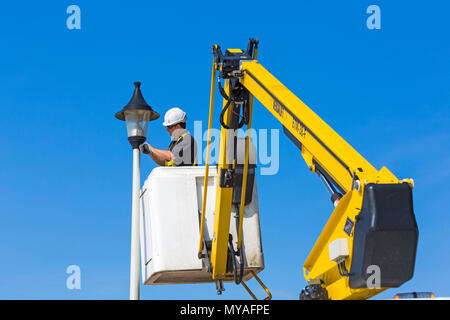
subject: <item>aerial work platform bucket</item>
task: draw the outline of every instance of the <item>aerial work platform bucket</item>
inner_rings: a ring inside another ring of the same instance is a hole
[[[150,173],[141,190],[141,227],[140,236],[142,279],[143,283],[147,285],[166,284],[201,283],[215,282],[198,257],[198,251],[200,227],[200,221],[204,183],[205,167],[157,167]],[[245,207],[243,223],[242,254],[244,258],[244,270],[242,280],[246,281],[265,268],[261,240],[256,179],[252,185],[251,200]],[[213,236],[213,228],[217,173],[214,168],[210,168],[208,180],[208,193],[206,207],[205,232],[204,237],[205,241],[211,241]],[[238,205],[232,205],[230,231],[235,249],[238,237]]]

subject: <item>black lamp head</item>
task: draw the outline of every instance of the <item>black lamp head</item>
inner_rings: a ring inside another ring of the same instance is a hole
[[[146,102],[143,97],[140,88],[141,82],[134,82],[135,88],[133,95],[131,99],[125,107],[120,111],[115,114],[115,117],[120,120],[125,121],[125,116],[124,112],[126,111],[137,110],[146,110],[151,112],[150,118],[150,122],[151,121],[158,119],[160,116],[157,112],[152,109]]]

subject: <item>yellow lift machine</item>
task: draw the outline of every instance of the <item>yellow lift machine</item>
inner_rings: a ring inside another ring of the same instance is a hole
[[[318,176],[329,193],[334,209],[303,266],[304,276],[308,284],[301,292],[300,299],[367,299],[389,288],[398,287],[413,277],[418,237],[418,229],[413,210],[412,191],[414,184],[412,179],[400,180],[385,167],[377,170],[313,111],[307,106],[257,61],[258,39],[250,39],[246,50],[230,49],[223,52],[217,44],[212,47],[213,56],[205,176],[205,181],[208,175],[214,100],[217,76],[219,90],[223,98],[223,105],[219,118],[221,125],[220,143],[213,236],[209,257],[212,268],[211,277],[218,282],[228,279],[227,266],[230,256],[239,256],[242,239],[242,221],[247,189],[249,141],[252,121],[253,99],[257,99],[281,124],[285,134],[299,149],[310,171]],[[227,148],[236,144],[237,130],[246,127],[245,165],[239,182],[236,177],[236,158],[232,162],[227,156]],[[239,233],[236,250],[230,245],[230,216],[233,192],[240,182],[241,197],[239,221]],[[205,258],[204,227],[204,214],[202,214],[200,228],[199,258]],[[379,282],[374,284],[372,274],[379,271]],[[204,213],[207,195],[204,187],[202,211]]]

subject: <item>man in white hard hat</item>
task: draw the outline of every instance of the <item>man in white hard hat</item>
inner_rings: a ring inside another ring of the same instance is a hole
[[[194,139],[186,129],[186,122],[187,118],[186,113],[179,108],[175,107],[168,110],[165,115],[163,124],[166,128],[166,130],[170,135],[172,140],[169,146],[168,150],[154,148],[150,143],[146,142],[140,145],[139,148],[142,153],[147,154],[159,165],[164,166],[195,166],[197,163],[197,145]]]

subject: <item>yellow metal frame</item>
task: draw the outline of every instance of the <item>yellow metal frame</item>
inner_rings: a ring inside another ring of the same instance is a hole
[[[260,285],[266,292],[269,295],[263,300],[270,300],[272,299],[272,295],[270,291],[269,290],[260,279],[256,274],[255,272],[251,270],[250,272]],[[242,280],[241,284],[251,296],[254,300],[258,300],[258,299],[245,283]]]
[[[353,234],[348,235],[343,231],[347,216],[355,222],[355,216],[361,211],[364,189],[368,183],[390,183],[394,184],[407,182],[413,187],[413,181],[408,179],[399,181],[386,167],[378,171],[316,114],[261,65],[255,60],[242,60],[240,66],[240,83],[251,93],[251,102],[254,96],[301,144],[301,153],[309,169],[315,173],[319,166],[345,193],[344,197],[340,200],[304,264],[304,273],[306,280],[319,280],[323,281],[331,299],[367,299],[386,289],[350,289],[347,278],[339,274],[337,264],[329,259],[328,244],[338,238],[348,238],[349,252],[353,250]],[[213,241],[211,255],[211,260],[213,267],[212,279],[225,279],[232,196],[233,188],[221,188],[219,178],[217,182]],[[228,168],[234,164],[227,163],[226,146],[230,136],[226,129],[222,128],[221,132],[218,170]],[[239,229],[238,248],[241,244],[241,231],[245,193],[245,187],[242,188]],[[248,163],[248,135],[246,142],[245,169],[243,182],[245,185]],[[230,107],[225,114],[224,120],[228,125],[230,117]],[[229,80],[226,80],[224,90],[229,95]],[[351,255],[344,262],[348,268],[351,264]],[[228,49],[229,52],[245,53],[238,49]],[[228,102],[224,98],[223,107]],[[210,122],[212,114],[210,107]]]
[[[246,137],[245,144],[245,155],[243,176],[241,198],[240,202],[239,223],[238,236],[237,249],[240,250],[242,243],[242,229],[244,213],[247,181],[248,170],[249,154],[249,142],[250,138],[252,121],[253,103],[253,96],[254,95],[250,94],[249,99],[249,119],[247,127]],[[253,58],[257,59],[258,48],[256,46]]]
[[[207,143],[206,158],[205,171],[204,182],[203,186],[204,186],[202,202],[201,220],[200,231],[200,238],[199,245],[198,256],[201,257],[203,248],[204,232],[205,221],[206,213],[206,208],[207,190],[209,174],[210,147],[211,141],[211,135],[212,123],[214,104],[215,80],[217,65],[216,59],[214,56],[213,60],[212,75],[211,81],[210,104],[209,111],[208,130]]]
[[[226,272],[229,232],[233,189],[233,187],[221,187],[220,175],[218,175],[217,181],[214,217],[213,232],[211,255],[211,263],[213,268],[212,279],[227,279]],[[218,173],[222,169],[228,169],[230,165],[227,158],[227,150],[226,146],[229,139],[230,131],[222,127],[221,130],[219,154]],[[229,125],[231,112],[230,108],[225,112],[224,119],[225,123]],[[224,89],[227,94],[230,94],[229,84],[230,80],[225,80]],[[224,108],[227,102],[225,99],[223,104]]]

